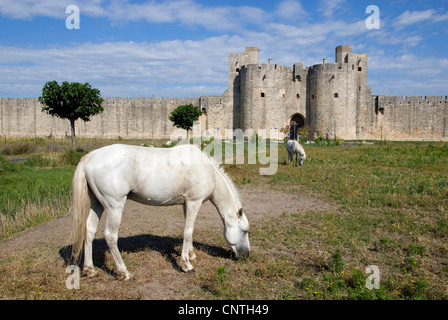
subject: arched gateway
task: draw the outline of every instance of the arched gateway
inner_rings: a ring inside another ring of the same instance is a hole
[[[304,127],[305,127],[305,120],[304,116],[298,113],[295,113],[290,119],[289,126],[290,134],[290,138],[292,139],[296,139],[297,137],[298,130]]]

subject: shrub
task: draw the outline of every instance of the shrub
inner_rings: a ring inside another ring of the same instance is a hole
[[[72,150],[72,149],[65,152],[60,155],[59,160],[61,165],[71,165],[76,166],[79,162],[80,160],[87,152],[81,149]]]

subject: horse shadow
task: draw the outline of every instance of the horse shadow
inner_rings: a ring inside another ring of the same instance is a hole
[[[183,239],[181,238],[144,234],[120,238],[118,241],[118,247],[120,252],[125,252],[130,253],[143,251],[147,249],[156,251],[169,261],[176,271],[183,272],[178,262],[181,251],[175,248],[183,244]],[[94,266],[101,269],[110,275],[117,276],[116,272],[106,265],[106,253],[109,249],[105,239],[94,239],[92,244],[93,252],[92,257]],[[233,260],[237,259],[231,250],[227,250],[221,247],[206,244],[198,242],[192,242],[195,249],[205,252],[211,256],[220,257]],[[84,252],[77,261],[74,261],[71,255],[72,245],[68,245],[63,247],[59,250],[59,254],[66,265],[76,265],[81,268],[84,263]]]

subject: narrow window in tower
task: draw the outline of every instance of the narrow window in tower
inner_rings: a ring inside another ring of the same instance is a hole
[[[334,98],[339,98],[338,93],[334,93]]]
[[[362,72],[360,71],[362,71],[362,67],[358,67],[358,71]]]
[[[313,95],[312,94],[311,99],[314,99],[316,97]]]
[[[265,98],[263,97],[265,97],[265,93],[263,92],[261,92],[261,97]]]
[[[238,68],[236,68],[236,72],[239,72],[241,70]]]

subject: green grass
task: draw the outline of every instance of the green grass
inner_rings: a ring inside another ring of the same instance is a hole
[[[278,218],[271,218],[251,227],[251,244],[256,248],[247,261],[231,261],[199,271],[198,278],[202,284],[195,294],[208,299],[402,299],[448,299],[448,143],[399,143],[387,142],[370,145],[345,146],[338,144],[303,145],[307,152],[307,159],[302,167],[287,166],[284,146],[280,145],[278,173],[270,176],[259,176],[260,165],[225,165],[226,170],[238,186],[262,185],[287,193],[310,193],[333,205],[331,209],[284,214]],[[0,150],[8,149],[7,156],[12,158],[16,152],[27,152],[28,161],[21,164],[8,162],[5,157],[0,157],[0,206],[3,237],[67,212],[71,180],[77,159],[88,150],[118,141],[79,139],[77,144],[83,151],[74,153],[67,150],[68,140],[34,140],[16,141],[19,147],[15,148],[12,139],[0,144]],[[368,290],[366,267],[375,264],[380,270],[380,289]],[[142,141],[125,141],[141,145]]]
[[[229,174],[240,184],[255,184],[268,184],[272,188],[288,193],[311,192],[337,205],[338,209],[327,212],[311,212],[286,215],[279,219],[270,219],[261,227],[251,229],[251,241],[261,246],[266,253],[255,253],[248,261],[227,272],[231,275],[238,274],[237,279],[219,282],[218,290],[214,290],[216,298],[228,298],[235,295],[240,298],[283,299],[448,299],[448,285],[448,143],[385,143],[350,147],[338,146],[306,146],[307,159],[302,167],[286,167],[286,152],[280,148],[279,171],[273,176],[256,176],[257,166],[238,165],[238,170],[230,166]],[[366,269],[371,264],[380,268],[380,290],[367,289],[365,283],[368,276]]]
[[[16,233],[67,213],[69,209],[71,193],[71,182],[75,168],[81,157],[89,151],[105,145],[114,143],[143,144],[159,144],[164,142],[156,140],[129,140],[77,139],[78,150],[71,150],[69,139],[36,138],[15,139],[7,138],[0,140],[0,240],[8,237]],[[7,161],[12,158],[25,158],[25,161],[17,162]]]
[[[67,167],[47,169],[37,169],[23,164],[15,163],[8,163],[4,158],[0,157],[0,218],[1,220],[0,239],[4,238],[40,223],[67,213],[71,191],[71,181],[75,167]]]

